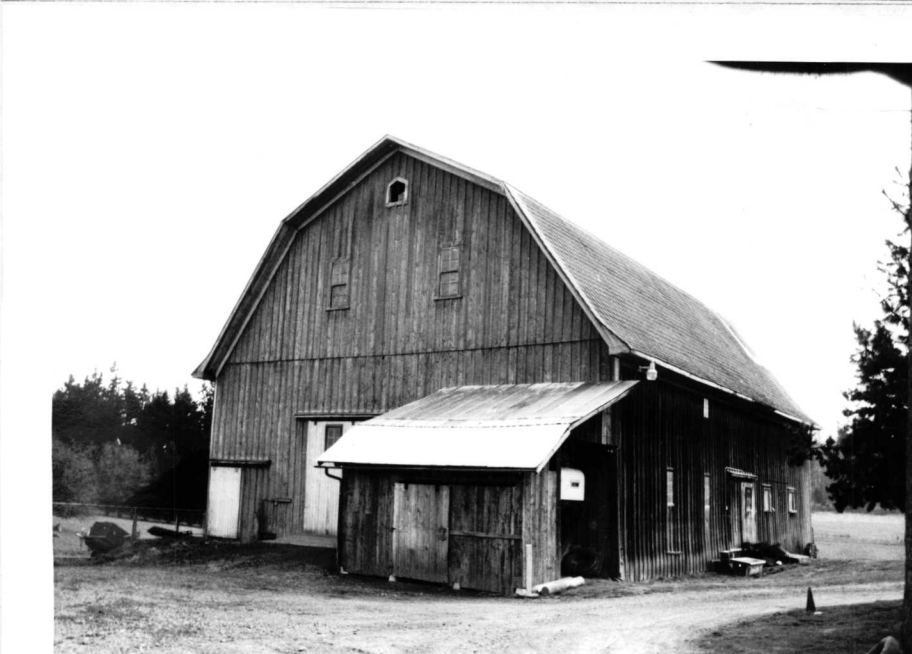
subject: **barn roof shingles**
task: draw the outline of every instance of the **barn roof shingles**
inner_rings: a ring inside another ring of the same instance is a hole
[[[732,327],[703,303],[637,262],[515,189],[509,188],[518,205],[540,235],[546,246],[552,249],[557,259],[604,326],[636,352],[760,402],[808,423],[812,422],[791,398],[770,372],[753,358]]]

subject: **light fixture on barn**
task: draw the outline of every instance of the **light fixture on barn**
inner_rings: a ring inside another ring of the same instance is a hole
[[[657,378],[657,370],[654,361],[650,361],[649,366],[640,366],[639,369],[641,371],[645,371],[646,381],[655,381]]]

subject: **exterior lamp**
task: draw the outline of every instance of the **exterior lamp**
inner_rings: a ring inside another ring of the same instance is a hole
[[[657,370],[654,361],[650,361],[649,366],[640,366],[639,369],[641,371],[645,371],[646,380],[651,382],[657,380]]]

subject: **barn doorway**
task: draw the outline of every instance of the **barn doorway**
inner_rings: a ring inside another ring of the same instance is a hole
[[[337,535],[340,482],[326,475],[322,469],[314,467],[317,458],[336,442],[354,423],[350,421],[307,421],[306,434],[306,464],[304,468],[304,503],[303,528],[304,533],[333,536]],[[335,476],[342,475],[340,470]]]
[[[757,537],[756,491],[754,482],[742,481],[740,485],[740,503],[741,509],[740,513],[742,538],[742,542],[757,543]]]
[[[732,540],[731,538],[732,547],[740,547],[745,543],[756,543],[758,538],[756,485],[755,476],[740,472],[736,475],[729,471],[729,512]]]
[[[450,501],[449,486],[398,482],[394,485],[392,550],[393,574],[400,577],[437,582],[448,582],[449,509]]]
[[[616,460],[610,447],[596,442],[586,442],[572,437],[561,447],[561,467],[580,471],[584,480],[584,494],[570,499],[562,493],[560,500],[560,524],[562,573],[573,576],[619,576],[619,551],[610,544],[618,537],[612,532],[616,529],[617,519],[616,493],[612,496],[610,488],[612,480],[616,484]],[[612,521],[612,500],[614,500],[615,519]]]

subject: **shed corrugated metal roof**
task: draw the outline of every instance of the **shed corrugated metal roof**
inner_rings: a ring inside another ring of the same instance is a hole
[[[317,466],[373,466],[519,470],[541,470],[568,436],[571,429],[626,395],[638,381],[597,383],[548,383],[525,385],[470,386],[443,389],[421,399],[353,427],[336,443],[317,459]]]

